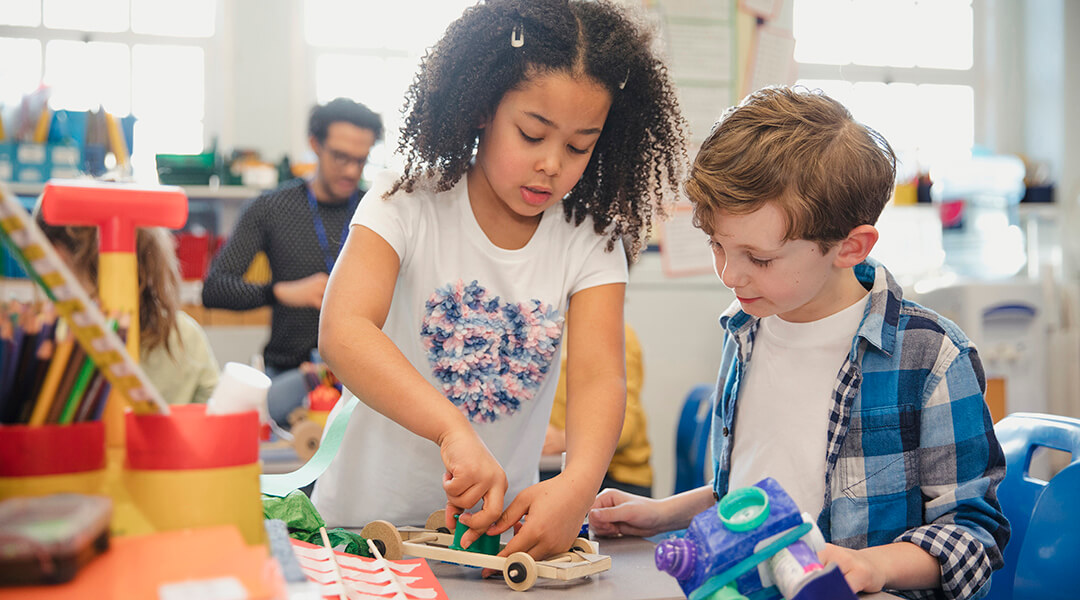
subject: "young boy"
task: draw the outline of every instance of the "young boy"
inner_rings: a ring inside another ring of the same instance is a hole
[[[803,510],[813,515],[829,544],[819,558],[839,564],[854,591],[909,590],[908,597],[977,598],[986,593],[991,571],[1000,567],[1009,529],[995,495],[1006,465],[984,402],[985,378],[975,347],[954,324],[930,310],[906,300],[887,269],[867,257],[879,237],[874,225],[890,196],[895,176],[895,155],[882,136],[855,121],[843,106],[824,95],[784,87],[758,90],[726,114],[702,146],[685,187],[694,205],[694,223],[709,235],[717,274],[738,299],[719,319],[725,334],[711,436],[716,475],[713,485],[663,499],[646,499],[610,489],[599,495],[589,516],[591,531],[601,535],[648,535],[688,526],[691,518],[731,490],[771,476],[780,482]]]

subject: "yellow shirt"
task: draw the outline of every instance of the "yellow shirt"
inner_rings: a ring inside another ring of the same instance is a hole
[[[148,352],[143,352],[140,358],[140,367],[169,404],[205,403],[218,383],[220,369],[205,332],[193,318],[183,311],[177,311],[177,328],[169,333],[168,345],[173,351],[171,356],[163,344]]]
[[[608,475],[617,481],[639,486],[648,487],[652,485],[653,474],[650,463],[651,450],[646,431],[646,420],[640,397],[643,381],[643,370],[642,349],[637,335],[630,326],[626,325],[625,330],[627,393],[624,423],[615,452],[608,470]],[[564,351],[561,358],[561,369],[550,420],[551,425],[562,429],[566,427],[566,355]]]

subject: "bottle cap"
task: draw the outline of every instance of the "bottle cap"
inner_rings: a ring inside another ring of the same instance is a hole
[[[754,486],[745,486],[731,491],[722,498],[717,508],[718,515],[725,527],[734,532],[742,532],[751,530],[761,525],[768,518],[770,510],[768,496],[764,489]]]

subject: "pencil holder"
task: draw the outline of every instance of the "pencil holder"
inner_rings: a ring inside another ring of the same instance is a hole
[[[39,496],[66,492],[104,495],[105,467],[106,463],[104,424],[98,421],[63,425],[26,426],[20,425],[0,426],[0,499],[16,496]]]
[[[133,502],[154,529],[159,531],[227,524],[235,524],[249,544],[264,544],[263,514],[259,484],[260,468],[258,460],[259,417],[256,411],[207,415],[205,404],[175,405],[169,414],[126,415],[126,460],[123,479]]]

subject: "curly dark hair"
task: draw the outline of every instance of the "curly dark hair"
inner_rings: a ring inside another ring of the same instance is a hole
[[[329,126],[335,122],[348,122],[360,128],[371,130],[375,135],[375,140],[380,141],[383,136],[383,124],[381,116],[373,111],[365,105],[347,98],[336,98],[326,104],[313,106],[309,116],[308,131],[309,135],[315,137],[320,144],[324,142],[327,136]]]
[[[620,238],[630,242],[629,256],[637,257],[656,215],[664,216],[667,201],[675,198],[687,164],[684,123],[665,65],[651,52],[651,32],[619,7],[607,1],[527,0],[490,0],[468,8],[423,59],[419,73],[407,93],[399,149],[405,159],[404,172],[385,197],[401,190],[411,192],[422,179],[433,178],[436,191],[447,191],[466,173],[477,144],[480,123],[493,114],[507,91],[521,88],[528,78],[557,71],[590,78],[610,92],[613,102],[589,163],[578,182],[562,202],[567,220],[578,226],[591,214],[597,234],[609,234],[608,251]],[[511,36],[516,27],[525,41],[520,47],[512,47]]]

